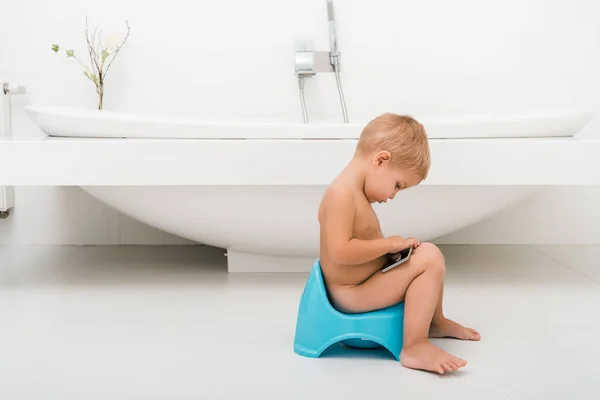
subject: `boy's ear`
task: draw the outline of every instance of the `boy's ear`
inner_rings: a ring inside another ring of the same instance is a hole
[[[375,166],[379,166],[386,162],[389,162],[391,159],[391,153],[387,151],[381,151],[377,153],[376,153],[373,159],[373,163]]]

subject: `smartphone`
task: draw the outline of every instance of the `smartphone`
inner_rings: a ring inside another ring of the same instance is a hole
[[[388,259],[386,263],[381,267],[381,272],[385,272],[397,266],[402,264],[408,260],[412,252],[413,248],[414,247],[410,247],[399,252],[395,253],[388,254]]]

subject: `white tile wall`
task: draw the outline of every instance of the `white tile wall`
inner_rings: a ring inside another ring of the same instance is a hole
[[[0,221],[0,245],[61,245],[65,244],[88,245],[140,244],[145,245],[178,244],[190,244],[190,242],[150,227],[121,214],[99,202],[77,187],[17,187],[15,195],[17,205],[8,219]]]
[[[538,249],[556,261],[580,273],[596,283],[600,283],[600,267],[598,269],[600,257],[600,246],[539,246]]]
[[[12,216],[5,220],[0,222],[0,245],[6,245],[75,244],[79,245],[94,244],[106,245],[119,243],[120,230],[119,221],[120,217],[118,213],[110,208],[99,203],[80,189],[75,187],[64,188],[44,187],[17,187],[15,193],[15,201],[16,205]]]
[[[439,244],[454,244],[458,243],[481,244],[582,244],[595,245],[600,244],[600,214],[597,210],[600,206],[600,187],[559,187],[545,189],[533,195],[521,203],[506,210],[486,220],[436,240]]]

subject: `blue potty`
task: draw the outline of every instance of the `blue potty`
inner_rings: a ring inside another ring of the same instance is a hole
[[[350,347],[368,348],[383,347],[390,351],[399,362],[402,347],[403,332],[404,302],[384,309],[363,313],[341,313],[332,306],[328,297],[319,260],[316,260],[305,286],[300,302],[295,335],[294,350],[299,355],[312,358],[317,358],[330,346],[339,342]]]

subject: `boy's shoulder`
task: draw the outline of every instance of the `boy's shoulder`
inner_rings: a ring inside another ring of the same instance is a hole
[[[340,207],[355,207],[357,200],[357,195],[356,191],[341,182],[333,181],[327,188],[324,194],[322,204],[327,205],[332,204],[330,205],[337,208]]]

